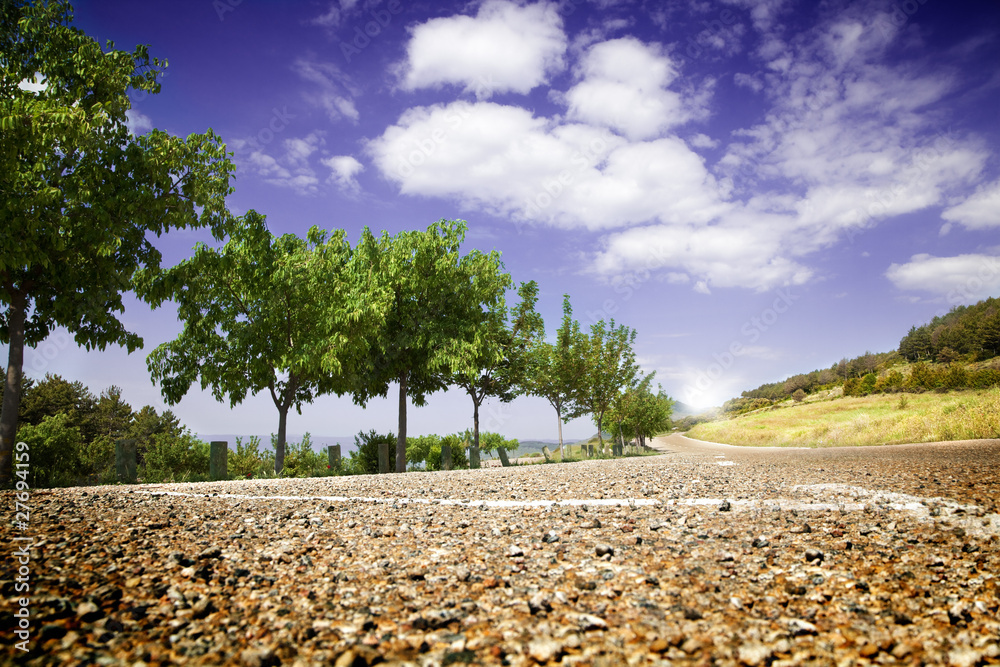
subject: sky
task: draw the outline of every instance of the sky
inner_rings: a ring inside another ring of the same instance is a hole
[[[894,350],[907,330],[957,305],[1000,294],[1000,5],[994,2],[726,0],[720,1],[564,0],[560,2],[364,0],[285,2],[250,0],[151,1],[89,0],[76,3],[76,25],[92,36],[129,50],[140,42],[169,63],[159,96],[134,96],[129,122],[136,133],[156,127],[181,136],[212,128],[224,138],[237,164],[230,209],[265,213],[272,232],[304,235],[309,227],[342,228],[355,241],[364,226],[379,230],[423,229],[440,218],[468,220],[466,249],[499,250],[514,281],[538,281],[539,307],[552,337],[566,292],[583,327],[608,317],[637,330],[637,358],[672,397],[694,406],[717,405],[745,390],[870,351]],[[115,383],[132,406],[166,407],[146,369],[145,354],[181,331],[174,307],[150,308],[131,299],[123,322],[144,337],[145,351],[84,351],[62,330],[25,355],[25,372],[36,379],[49,372],[83,382],[96,393]],[[278,413],[264,393],[231,409],[196,387],[172,410],[196,433],[272,433]],[[388,399],[354,407],[349,397],[323,397],[289,420],[289,433],[342,434],[396,429],[395,389]],[[542,398],[522,397],[508,405],[490,404],[483,410],[482,428],[522,439],[557,438],[555,413]],[[471,398],[456,390],[432,395],[427,406],[408,410],[410,434],[455,432],[471,426]],[[159,240],[166,262],[183,261],[207,233],[183,230]],[[595,426],[584,417],[564,427],[567,438],[589,437]]]

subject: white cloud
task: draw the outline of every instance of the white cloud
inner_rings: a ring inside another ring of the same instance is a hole
[[[307,101],[325,110],[329,119],[334,122],[344,118],[357,122],[360,116],[353,99],[361,93],[336,64],[300,59],[293,64],[293,70],[303,79],[313,84],[315,89],[305,94]]]
[[[569,118],[587,123],[609,127],[635,141],[658,137],[667,129],[686,122],[700,113],[677,92],[666,89],[677,77],[676,68],[670,59],[655,45],[647,45],[632,37],[600,42],[589,49],[577,69],[581,80],[565,94]]]
[[[334,183],[342,190],[352,193],[356,193],[360,191],[360,185],[356,179],[357,174],[364,170],[364,166],[353,156],[343,155],[322,159],[321,163],[330,168],[332,172],[329,181]]]
[[[584,124],[565,124],[534,116],[523,108],[488,103],[458,103],[410,109],[368,147],[382,174],[399,184],[402,193],[457,197],[470,206],[479,206],[520,221],[543,222],[562,227],[612,228],[646,221],[681,222],[707,222],[723,210],[717,182],[708,172],[701,158],[675,136],[632,144],[604,129]]]
[[[946,297],[948,302],[953,305],[973,303],[988,297],[1000,296],[1000,256],[984,254],[965,254],[952,257],[937,257],[926,254],[914,255],[906,264],[892,264],[886,272],[886,276],[898,289],[923,291]]]
[[[125,112],[126,118],[126,125],[130,133],[134,135],[141,134],[150,131],[153,127],[152,120],[144,114],[133,109],[130,109]]]
[[[490,97],[494,93],[511,91],[524,94],[547,81],[549,75],[564,68],[563,57],[567,44],[557,6],[546,2],[528,5],[521,5],[501,0],[488,0],[480,6],[476,17],[458,16],[433,19],[413,28],[407,50],[403,87],[409,90],[438,87],[447,84],[463,86],[466,92],[474,92],[479,99]]]
[[[933,107],[954,91],[953,73],[923,63],[889,62],[885,38],[864,29],[863,12],[850,4],[787,44],[779,24],[785,2],[732,0],[748,10],[763,39],[757,54],[759,70],[735,77],[736,84],[761,91],[767,107],[757,125],[734,132],[718,163],[710,166],[693,150],[716,147],[716,139],[694,131],[684,140],[674,134],[680,125],[705,114],[712,86],[694,87],[661,48],[630,38],[605,41],[577,40],[571,52],[579,55],[574,84],[565,92],[549,90],[549,99],[566,107],[565,115],[542,116],[519,106],[461,102],[411,108],[366,147],[377,168],[405,194],[456,199],[465,207],[524,222],[606,232],[599,249],[586,264],[606,279],[651,264],[672,283],[685,279],[697,292],[736,286],[756,290],[803,283],[815,275],[806,258],[890,217],[934,207],[966,191],[980,179],[988,153],[978,140],[933,133],[941,117]],[[411,52],[420,29],[466,32],[492,24],[485,15],[524,12],[527,8],[491,1],[475,17],[433,20],[415,31]],[[445,75],[410,66],[411,88],[426,73],[422,86],[450,82],[472,86],[481,66],[450,54],[456,73]],[[537,68],[523,91],[545,80],[544,68]]]
[[[18,83],[18,89],[35,94],[46,90],[47,84],[45,77],[38,73],[37,72],[31,80],[25,79]]]
[[[243,164],[266,182],[276,186],[289,188],[300,194],[314,194],[318,192],[320,181],[310,163],[313,155],[326,143],[322,132],[313,132],[305,137],[285,139],[280,145],[283,150],[276,156],[268,153],[265,146],[245,140],[233,140],[230,144]]]
[[[988,229],[994,227],[1000,227],[1000,180],[983,186],[962,202],[948,208],[943,212],[941,217],[950,222],[960,223],[969,229]]]

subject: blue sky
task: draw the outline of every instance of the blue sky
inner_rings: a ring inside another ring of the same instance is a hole
[[[345,229],[355,241],[363,226],[391,231],[424,227],[442,217],[469,221],[468,248],[499,249],[514,280],[540,283],[540,308],[551,333],[559,322],[562,293],[569,292],[582,324],[607,316],[638,329],[638,358],[672,396],[694,405],[713,405],[758,385],[863,353],[893,349],[906,330],[957,304],[1000,295],[1000,127],[1000,8],[993,2],[795,2],[788,0],[701,2],[586,1],[469,3],[355,0],[289,3],[242,0],[137,3],[102,0],[77,3],[77,26],[124,49],[142,43],[170,62],[160,95],[134,100],[131,121],[137,133],[154,126],[181,135],[213,128],[226,140],[237,165],[232,210],[264,212],[273,232],[302,234],[311,226]],[[85,352],[61,332],[25,356],[29,376],[57,372],[97,390],[117,383],[132,406],[164,406],[145,369],[145,353]],[[195,389],[174,410],[197,433],[268,433],[276,430],[276,410],[263,394],[232,410]],[[290,419],[290,433],[338,434],[395,429],[395,398],[360,409],[347,398],[324,397]],[[521,398],[510,405],[486,407],[482,426],[518,438],[556,438],[555,414],[541,398]],[[471,400],[452,390],[409,412],[410,433],[452,432],[471,425]],[[147,351],[180,332],[175,311],[130,303],[124,320],[145,338]],[[167,261],[180,261],[204,233],[172,233],[161,242]],[[566,427],[568,437],[588,437],[594,428],[586,418]]]

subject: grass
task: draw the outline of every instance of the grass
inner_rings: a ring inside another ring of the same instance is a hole
[[[749,446],[792,446],[827,447],[913,443],[955,440],[1000,438],[1000,387],[987,390],[946,393],[876,395],[783,406],[755,412],[732,419],[699,424],[687,433],[688,437],[721,443]]]

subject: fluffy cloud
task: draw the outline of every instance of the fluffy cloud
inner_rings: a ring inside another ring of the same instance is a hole
[[[758,290],[803,283],[813,276],[806,258],[890,217],[938,206],[980,180],[988,152],[973,139],[932,133],[940,116],[927,111],[953,92],[954,77],[946,70],[886,58],[894,38],[866,28],[864,9],[849,5],[788,43],[780,23],[784,1],[729,0],[749,10],[759,37],[758,70],[738,75],[735,84],[761,92],[768,107],[759,124],[733,132],[719,162],[709,165],[694,149],[714,148],[718,141],[698,131],[676,132],[705,114],[712,85],[696,90],[665,51],[633,38],[603,40],[590,33],[570,51],[581,54],[568,90],[549,90],[549,99],[566,110],[546,117],[518,106],[460,102],[411,108],[366,147],[375,164],[405,194],[456,199],[464,206],[526,223],[604,231],[601,248],[588,259],[593,271],[611,279],[638,266],[656,268],[672,282],[686,281],[697,291],[737,286]],[[494,1],[482,5],[478,16],[435,19],[413,30],[405,85],[411,89],[453,83],[472,91],[482,73],[499,79],[500,89],[524,92],[544,82],[566,45],[557,16],[547,22],[536,16],[535,29],[551,28],[558,39],[536,39],[538,33],[526,30],[516,39],[534,44],[507,52],[530,55],[531,65],[519,64],[517,77],[505,73],[510,57],[480,58],[493,48],[496,39],[531,11],[547,16],[550,5],[524,6]],[[946,218],[979,224],[1000,191],[1000,184],[947,211]]]
[[[965,254],[952,257],[937,257],[926,254],[914,255],[906,264],[892,264],[885,274],[898,289],[922,291],[946,297],[948,302],[953,305],[973,303],[988,297],[1000,295],[1000,256],[984,254]]]
[[[144,114],[133,109],[130,109],[125,112],[126,118],[126,125],[131,134],[142,134],[151,130],[153,126],[151,118]]]
[[[364,170],[364,166],[353,156],[342,155],[323,159],[320,162],[331,169],[331,175],[329,180],[335,184],[343,191],[356,194],[360,191],[360,185],[356,179],[357,174]]]
[[[458,85],[482,99],[497,93],[511,91],[523,94],[546,82],[549,75],[564,68],[563,58],[567,44],[556,5],[543,2],[531,5],[520,5],[500,0],[489,0],[481,5],[476,16],[457,16],[433,19],[413,28],[404,65],[403,87],[409,90],[438,87],[447,84]]]
[[[950,222],[959,223],[970,229],[987,229],[1000,226],[1000,180],[993,183],[980,187],[977,191],[962,202],[946,209],[942,214],[942,218]]]
[[[561,123],[535,116],[523,108],[486,103],[455,103],[409,110],[368,147],[381,172],[399,184],[402,193],[452,197],[522,222],[542,222],[560,227],[613,228],[640,222],[707,222],[724,210],[718,185],[706,168],[701,158],[676,137],[631,143],[607,130],[587,124]]]
[[[645,44],[630,37],[602,42],[592,47],[583,58],[578,70],[581,81],[565,94],[569,117],[574,120],[611,128],[633,140],[643,140],[660,136],[665,130],[688,121],[698,112],[680,94],[667,89],[677,76],[675,64],[655,46]]]

